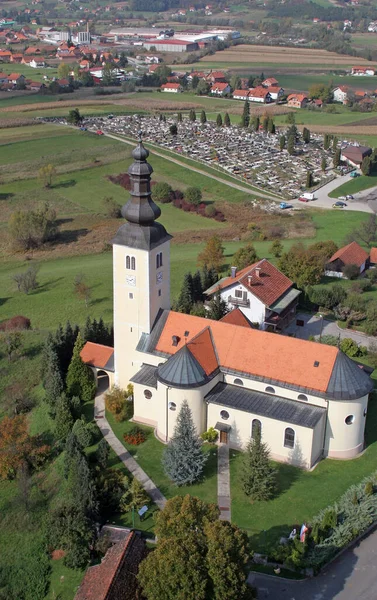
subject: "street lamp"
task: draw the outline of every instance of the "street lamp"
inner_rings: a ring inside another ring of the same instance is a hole
[[[323,325],[323,314],[320,314],[321,324],[319,339],[320,344],[321,342],[322,335]]]

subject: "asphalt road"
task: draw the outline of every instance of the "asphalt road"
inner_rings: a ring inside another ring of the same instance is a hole
[[[374,532],[352,549],[344,553],[316,578],[300,581],[282,580],[257,573],[251,573],[248,580],[250,584],[258,588],[258,600],[377,600],[377,532]]]

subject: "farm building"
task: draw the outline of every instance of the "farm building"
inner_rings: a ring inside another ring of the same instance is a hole
[[[182,40],[174,39],[166,39],[162,40],[156,39],[148,41],[143,41],[142,44],[148,51],[153,48],[159,52],[193,52],[199,49],[199,45],[195,42],[190,42]]]
[[[301,108],[305,107],[308,101],[307,95],[303,94],[290,94],[287,99],[287,102],[288,106],[296,108]]]
[[[258,87],[250,89],[248,99],[250,102],[265,103],[270,103],[272,99],[269,91],[261,86]]]
[[[162,92],[175,93],[179,93],[183,91],[182,86],[178,83],[167,83],[162,85],[161,86],[161,90]]]
[[[372,154],[372,150],[370,147],[362,146],[356,146],[350,145],[341,149],[341,160],[342,160],[353,166],[360,167],[361,164],[364,158]]]
[[[309,468],[324,456],[345,459],[358,455],[364,449],[364,433],[369,394],[373,389],[373,383],[366,371],[335,347],[254,329],[241,311],[237,309],[219,321],[175,312],[170,309],[170,235],[157,220],[162,212],[151,197],[151,177],[153,170],[147,160],[149,153],[140,141],[133,153],[134,162],[128,170],[131,180],[130,198],[122,210],[125,220],[113,239],[114,323],[114,348],[108,348],[106,357],[102,356],[104,346],[90,344],[90,364],[98,377],[107,378],[124,390],[131,381],[134,386],[134,421],[151,425],[160,441],[167,442],[173,435],[182,404],[188,402],[196,429],[199,434],[212,427],[218,430],[221,443],[242,449],[258,431],[270,448],[272,458]],[[277,288],[267,288],[283,305],[292,289],[291,282],[275,275]],[[259,267],[268,276],[269,262],[253,266],[252,279]],[[87,343],[82,352],[82,358],[86,361]],[[246,277],[245,292],[249,285]]]
[[[325,275],[332,277],[345,278],[343,271],[344,267],[348,265],[356,265],[359,269],[361,275],[369,265],[369,255],[358,243],[354,241],[335,252],[326,265],[325,271]]]
[[[370,67],[352,67],[351,74],[355,76],[374,76],[376,72],[374,68]]]

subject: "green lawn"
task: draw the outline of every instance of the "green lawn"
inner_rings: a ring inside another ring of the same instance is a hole
[[[231,450],[231,472],[232,518],[239,526],[247,530],[250,536],[252,547],[256,550],[267,550],[276,544],[282,536],[287,537],[293,527],[300,527],[304,521],[308,521],[322,509],[335,501],[353,484],[358,482],[377,468],[377,399],[375,393],[370,401],[367,418],[366,435],[367,449],[361,457],[350,461],[339,461],[328,459],[321,461],[313,472],[305,471],[289,465],[277,463],[279,492],[276,498],[267,502],[256,502],[252,505],[243,492],[240,485],[241,453]]]
[[[353,195],[354,194],[361,191],[377,186],[377,175],[376,174],[369,176],[361,176],[354,178],[350,178],[349,181],[343,184],[328,194],[332,198],[336,198],[349,194]]]
[[[151,427],[139,426],[147,433],[147,438],[145,442],[138,446],[133,446],[125,443],[122,435],[135,425],[130,422],[117,423],[113,416],[109,412],[106,415],[114,432],[127,449],[134,457],[146,473],[149,475],[160,490],[167,498],[171,498],[177,495],[184,495],[188,493],[198,497],[207,502],[217,503],[217,450],[216,446],[205,444],[202,450],[210,454],[205,468],[204,477],[204,481],[190,486],[179,486],[173,485],[164,472],[162,464],[162,455],[166,446],[157,440]]]

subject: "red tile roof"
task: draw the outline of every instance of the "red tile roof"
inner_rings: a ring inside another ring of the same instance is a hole
[[[223,289],[238,283],[242,283],[241,284],[267,306],[271,306],[293,285],[292,281],[282,273],[266,259],[262,259],[238,272],[235,277],[228,277],[220,281],[210,288],[210,294],[215,293],[218,288]]]
[[[376,247],[372,247],[370,251],[370,259],[371,263],[377,263],[377,249]]]
[[[107,600],[112,585],[124,558],[131,546],[133,541],[137,537],[133,531],[127,537],[110,548],[103,559],[101,564],[89,567],[77,592],[74,600]]]
[[[225,82],[226,83],[222,83],[221,82],[217,83],[214,83],[212,86],[211,91],[218,90],[223,91],[229,84]]]
[[[161,89],[178,89],[182,86],[178,83],[168,83],[161,85]]]
[[[185,314],[170,311],[164,327],[156,346],[156,351],[172,355],[182,348],[188,339],[189,348],[205,370],[210,371],[214,364],[213,351],[214,346],[218,363],[222,368],[297,386],[326,392],[338,352],[337,348],[330,346],[266,332]],[[178,345],[172,346],[172,336],[178,336]],[[318,366],[314,366],[316,362],[320,362]],[[189,336],[184,336],[189,331]],[[209,326],[211,337],[208,331]]]
[[[259,86],[257,87],[249,90],[249,96],[254,97],[266,97],[267,93],[268,95],[269,93],[268,89],[263,88],[262,86]]]
[[[236,308],[231,311],[224,316],[221,320],[221,322],[225,322],[226,323],[245,327],[250,328],[252,328],[252,325],[242,311],[238,308]]]
[[[304,94],[290,94],[287,99],[289,101],[295,99],[299,101],[299,102],[303,102],[308,97]]]
[[[86,343],[81,351],[80,355],[84,363],[95,367],[104,368],[114,353],[114,349],[111,347],[98,344],[90,342],[86,342]]]
[[[360,267],[367,259],[369,255],[357,242],[353,241],[351,243],[335,252],[331,258],[330,257],[329,263],[333,262],[338,259],[342,261],[346,265],[350,264],[354,264]]]

